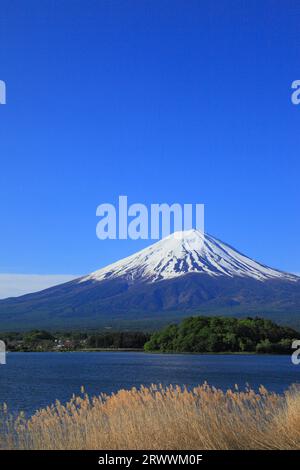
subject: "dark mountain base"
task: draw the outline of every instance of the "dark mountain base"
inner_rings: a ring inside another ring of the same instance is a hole
[[[250,316],[258,316],[272,319],[279,323],[300,328],[300,282],[292,282],[277,280],[259,281],[247,278],[214,277],[203,274],[188,274],[175,279],[151,283],[130,284],[126,279],[115,279],[107,281],[87,281],[81,283],[77,280],[36,293],[0,301],[0,331],[17,330],[28,330],[34,328],[74,330],[111,327],[121,329],[135,329],[152,330],[192,314],[221,315],[241,317]]]

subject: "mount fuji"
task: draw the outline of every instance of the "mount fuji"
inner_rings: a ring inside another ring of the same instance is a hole
[[[194,230],[182,232],[177,232],[133,255],[82,278],[80,282],[85,282],[89,280],[99,281],[121,277],[129,282],[153,282],[180,277],[189,273],[205,274],[215,277],[221,276],[238,277],[247,277],[262,281],[270,279],[283,279],[296,282],[300,278],[268,267],[258,263],[243,255],[228,245],[207,234]]]
[[[35,293],[0,301],[0,331],[39,328],[62,328],[66,329],[115,327],[122,328],[152,328],[192,314],[247,316],[264,316],[295,327],[300,326],[300,280],[298,276],[265,266],[240,253],[227,244],[209,235],[196,230],[191,230],[173,234],[142,250],[135,254],[78,279]]]

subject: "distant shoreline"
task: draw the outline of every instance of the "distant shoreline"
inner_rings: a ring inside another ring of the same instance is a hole
[[[10,354],[29,353],[38,353],[36,354],[45,353],[63,354],[68,353],[91,353],[95,352],[100,353],[106,352],[121,353],[132,352],[157,355],[188,355],[201,356],[205,355],[226,356],[240,356],[244,355],[251,356],[287,356],[290,354],[267,353],[245,352],[247,351],[241,352],[191,352],[157,351],[145,351],[142,349],[135,349],[137,348],[130,349],[126,348],[122,349],[110,348],[97,348],[93,349],[81,349],[71,350],[49,351],[27,351],[6,351]]]

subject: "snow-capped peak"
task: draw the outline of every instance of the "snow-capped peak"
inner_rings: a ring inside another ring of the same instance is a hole
[[[130,256],[94,272],[86,277],[80,279],[80,282],[91,280],[99,281],[121,277],[129,281],[153,282],[178,277],[189,273],[206,274],[212,276],[246,277],[264,281],[270,279],[277,279],[293,281],[300,280],[297,276],[285,273],[268,267],[257,262],[238,252],[228,245],[209,235],[196,230],[191,230],[182,232],[177,232]]]

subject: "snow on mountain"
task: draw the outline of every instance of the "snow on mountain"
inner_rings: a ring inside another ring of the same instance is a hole
[[[278,279],[290,281],[298,281],[299,277],[270,268],[257,262],[238,252],[228,245],[209,235],[196,230],[191,230],[183,232],[177,232],[142,250],[137,253],[94,272],[80,279],[79,282],[91,281],[99,281],[121,277],[129,281],[152,282],[175,278],[190,273],[204,274],[215,277],[219,276],[252,278],[261,281],[272,279]]]

